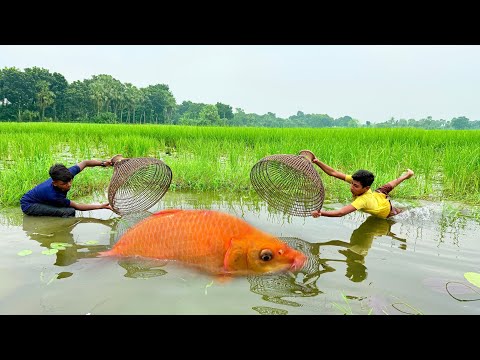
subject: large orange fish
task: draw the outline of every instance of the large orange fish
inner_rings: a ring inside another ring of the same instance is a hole
[[[103,256],[137,256],[170,260],[177,260],[214,274],[241,275],[272,273],[289,270],[294,271],[301,269],[307,260],[304,254],[292,248],[272,235],[261,231],[250,225],[243,220],[225,213],[209,210],[185,210],[171,209],[158,212],[138,223],[128,230],[110,250],[99,254]]]

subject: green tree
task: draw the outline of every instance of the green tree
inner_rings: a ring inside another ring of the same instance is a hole
[[[91,98],[90,88],[90,84],[93,80],[88,79],[83,81],[75,81],[69,85],[65,92],[64,105],[64,118],[71,120],[82,119],[86,119],[95,116],[95,105]]]
[[[2,117],[8,120],[12,120],[16,117],[18,121],[22,121],[21,115],[23,110],[34,110],[33,108],[29,108],[34,102],[33,92],[25,74],[25,73],[14,67],[9,68],[4,68],[1,73],[1,91],[0,95],[1,99],[7,98],[11,105],[2,108]]]
[[[185,119],[199,119],[200,112],[201,112],[203,108],[207,104],[199,103],[194,103],[190,101],[184,101],[179,105],[178,105],[176,110],[175,117],[176,122],[181,122],[179,121],[182,117],[183,121],[185,121]]]
[[[224,104],[219,102],[217,102],[216,105],[219,116],[223,119],[227,119],[229,120],[233,119],[234,115],[232,109],[233,108],[229,105]]]
[[[127,104],[128,113],[127,122],[136,123],[136,110],[141,104],[144,98],[142,91],[130,83],[125,83],[125,97]],[[130,119],[131,113],[133,118],[132,120]]]
[[[348,122],[347,125],[347,127],[351,128],[355,128],[360,126],[360,122],[356,119],[351,118]]]
[[[50,81],[50,90],[55,94],[55,100],[52,106],[53,117],[55,120],[59,117],[65,120],[65,100],[66,92],[68,88],[68,83],[64,76],[59,73],[54,72]]]
[[[221,125],[220,117],[218,113],[217,107],[214,105],[205,105],[201,111],[199,115],[199,120],[198,125]]]
[[[49,89],[53,94],[54,101],[50,105],[45,108],[44,116],[52,117],[57,120],[57,114],[64,118],[65,114],[64,111],[66,91],[68,87],[68,83],[64,77],[64,76],[56,72],[52,74],[48,69],[37,67],[30,68],[26,68],[25,73],[29,88],[31,92],[32,102],[31,110],[38,108],[39,104],[36,104],[39,87],[38,85],[40,81],[46,81],[49,85]]]
[[[90,91],[90,96],[95,102],[97,109],[97,116],[102,112],[109,112],[112,110],[110,106],[112,102],[120,98],[120,94],[123,90],[120,82],[112,77],[111,75],[101,74],[92,76],[92,80],[89,85]]]
[[[36,97],[37,101],[37,105],[40,111],[40,121],[43,121],[45,116],[45,109],[50,106],[54,103],[55,94],[49,89],[50,84],[44,80],[39,80],[37,83],[37,92]]]
[[[334,123],[336,127],[349,127],[349,123],[353,120],[350,116],[345,116],[335,119]]]
[[[454,117],[451,121],[451,125],[453,129],[469,129],[470,127],[470,123],[469,119],[463,116],[455,118]]]
[[[156,85],[151,85],[146,88],[142,89],[145,97],[147,111],[149,112],[150,116],[150,122],[161,123],[172,123],[173,119],[173,114],[176,108],[176,101],[173,95],[169,89],[168,85],[162,84],[158,84]]]

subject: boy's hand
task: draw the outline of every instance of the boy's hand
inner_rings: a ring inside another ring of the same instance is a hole
[[[317,218],[321,216],[321,210],[316,210],[311,212],[312,217]]]
[[[112,210],[112,208],[109,203],[104,203],[103,205],[102,203],[100,208],[103,209],[107,209]]]
[[[105,166],[112,166],[112,164],[111,160],[105,160],[104,162]]]

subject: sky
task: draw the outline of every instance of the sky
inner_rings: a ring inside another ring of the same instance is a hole
[[[480,120],[480,45],[250,45],[4,45],[0,45],[0,68],[15,67],[21,70],[35,66],[61,73],[69,83],[90,78],[94,75],[108,74],[124,83],[128,82],[138,87],[159,84],[168,85],[178,104],[186,100],[208,104],[223,103],[250,113],[264,114],[271,112],[284,119],[301,111],[307,114],[327,114],[334,118],[348,115],[363,123],[369,121],[374,123],[394,119],[427,118],[450,120],[455,117],[465,116],[471,120]]]

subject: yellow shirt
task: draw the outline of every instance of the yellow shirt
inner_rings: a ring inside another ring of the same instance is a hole
[[[359,196],[354,196],[354,201],[350,204],[358,210],[362,211],[381,218],[387,218],[391,210],[390,205],[390,201],[387,199],[385,194],[377,192],[373,192],[370,188],[368,191],[363,194]],[[345,181],[351,183],[353,179],[351,175],[346,175]]]

